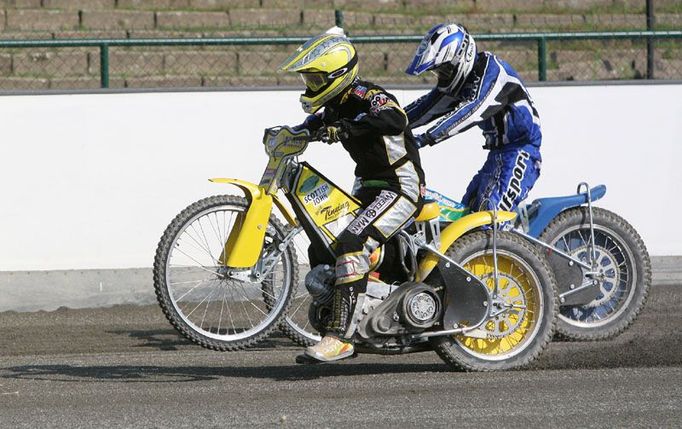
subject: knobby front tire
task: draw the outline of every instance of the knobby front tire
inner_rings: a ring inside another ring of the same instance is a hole
[[[220,195],[203,199],[192,204],[177,215],[166,229],[158,245],[154,263],[154,286],[158,301],[167,319],[182,335],[205,348],[221,351],[232,351],[252,346],[264,338],[278,326],[290,305],[292,292],[298,281],[298,267],[296,253],[293,247],[287,246],[272,265],[272,270],[259,282],[246,282],[229,278],[223,262],[227,256],[221,256],[232,228],[238,227],[237,218],[248,209],[248,202],[245,198],[228,195]],[[276,254],[279,244],[289,231],[272,215],[268,224],[260,260]]]

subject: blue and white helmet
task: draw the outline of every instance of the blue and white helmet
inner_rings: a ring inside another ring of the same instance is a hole
[[[426,71],[433,71],[438,77],[438,89],[443,92],[456,93],[472,69],[476,56],[476,47],[474,39],[463,26],[456,24],[438,24],[427,32],[420,44],[411,63],[406,70],[407,74],[417,76]]]

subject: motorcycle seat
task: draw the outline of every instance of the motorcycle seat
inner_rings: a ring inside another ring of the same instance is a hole
[[[438,218],[440,215],[440,209],[438,203],[434,201],[435,202],[428,202],[424,204],[421,210],[415,220],[417,222],[424,222],[432,220]]]

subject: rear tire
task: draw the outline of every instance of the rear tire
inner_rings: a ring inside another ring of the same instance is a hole
[[[557,322],[557,333],[560,338],[571,340],[601,340],[614,338],[627,329],[637,317],[645,304],[651,283],[651,263],[647,249],[638,233],[628,222],[614,213],[601,208],[593,208],[593,219],[595,230],[596,251],[600,269],[604,271],[606,278],[600,285],[601,291],[599,296],[587,305],[561,306]],[[540,240],[586,262],[589,253],[587,244],[590,233],[588,207],[577,207],[563,212],[550,223],[540,236]]]
[[[303,230],[295,236],[290,245],[296,249],[296,253],[298,257],[298,272],[302,273],[292,294],[291,304],[285,318],[280,324],[280,328],[283,333],[294,342],[303,347],[310,346],[316,344],[321,340],[321,336],[317,329],[312,326],[309,320],[309,313],[313,298],[309,293],[304,283],[305,275],[311,270],[308,254],[308,248],[311,243]]]
[[[499,281],[498,295],[503,303],[516,306],[501,314],[499,319],[491,318],[479,328],[488,338],[475,338],[462,335],[435,337],[430,339],[438,355],[455,369],[467,371],[482,371],[505,370],[522,367],[534,361],[548,345],[553,335],[555,318],[558,310],[555,279],[545,260],[538,251],[525,240],[508,232],[499,232],[497,245]],[[491,231],[478,231],[466,235],[455,242],[445,254],[457,261],[485,283],[492,292],[494,287]]]

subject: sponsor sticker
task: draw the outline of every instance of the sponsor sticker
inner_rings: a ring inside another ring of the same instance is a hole
[[[368,226],[396,199],[397,195],[391,192],[382,191],[370,205],[348,226],[348,231],[356,235],[358,235]]]
[[[349,201],[344,201],[343,203],[335,207],[329,206],[322,207],[320,210],[320,214],[324,216],[324,221],[328,221],[333,220],[344,214],[348,212],[350,208],[350,204]]]
[[[510,180],[506,191],[503,195],[499,204],[499,208],[503,210],[511,210],[517,197],[523,192],[521,186],[527,167],[526,160],[528,160],[530,156],[527,152],[522,150],[517,156]]]
[[[384,93],[378,93],[371,98],[370,103],[370,111],[375,114],[381,110],[390,108],[397,107],[397,105],[389,96]]]
[[[317,176],[310,176],[303,182],[299,189],[300,194],[301,193],[307,193],[315,187],[319,181],[319,177]]]
[[[313,206],[317,206],[322,203],[329,199],[330,188],[327,183],[323,183],[318,187],[306,194],[303,198],[304,204],[312,204]]]
[[[357,85],[353,90],[352,93],[357,96],[363,99],[367,91],[367,87],[361,85]]]

